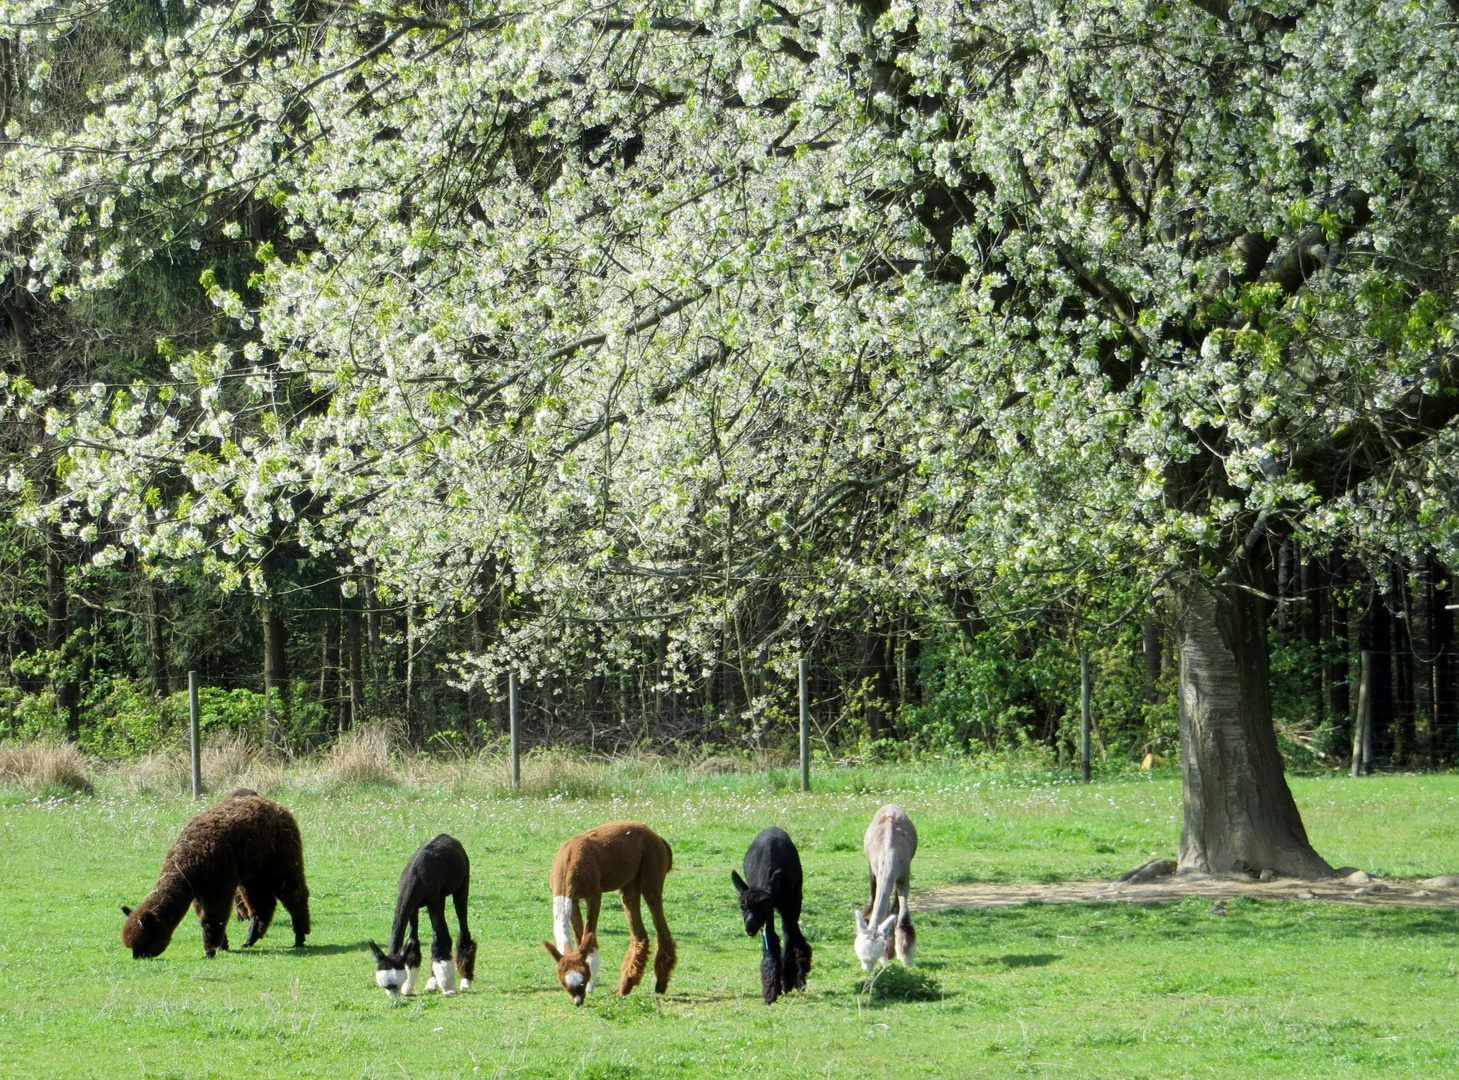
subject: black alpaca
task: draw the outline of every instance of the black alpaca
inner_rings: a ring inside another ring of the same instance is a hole
[[[778,827],[770,827],[761,832],[750,845],[744,860],[744,879],[734,870],[730,875],[739,895],[739,903],[747,935],[762,934],[763,946],[761,969],[763,997],[767,1005],[773,1004],[781,993],[793,989],[804,990],[811,963],[812,948],[797,925],[802,905],[803,875],[797,849],[786,832]],[[780,914],[782,931],[786,940],[783,954],[773,921],[775,910]]]
[[[453,993],[455,988],[452,966],[452,941],[445,917],[445,898],[452,896],[461,933],[454,952],[455,971],[460,977],[460,988],[467,991],[473,978],[476,946],[469,933],[467,911],[470,871],[469,860],[461,843],[442,833],[420,847],[410,858],[401,876],[388,953],[382,951],[372,939],[369,944],[377,962],[376,983],[391,995],[413,995],[421,961],[418,933],[419,908],[426,906],[432,927],[432,974],[424,989]]]

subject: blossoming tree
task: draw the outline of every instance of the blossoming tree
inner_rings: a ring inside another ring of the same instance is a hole
[[[1135,573],[1169,608],[1178,639],[1186,817],[1180,853],[1183,868],[1324,874],[1281,773],[1266,682],[1269,545],[1289,535],[1359,550],[1452,540],[1454,226],[1459,74],[1455,11],[1441,1],[1257,5],[1213,0],[902,0],[804,6],[695,0],[674,4],[268,3],[193,3],[181,28],[151,37],[83,124],[56,130],[9,118],[0,227],[14,280],[61,297],[109,289],[143,261],[223,236],[252,245],[260,266],[245,288],[204,280],[235,341],[174,358],[171,383],[82,389],[49,422],[67,449],[62,493],[35,505],[75,530],[104,518],[153,558],[205,554],[224,577],[266,588],[265,553],[283,532],[422,605],[424,619],[506,587],[516,605],[498,640],[463,668],[542,661],[587,633],[600,657],[662,632],[672,655],[706,655],[730,634],[763,644],[765,665],[787,665],[805,621],[854,601],[892,602],[966,586],[1073,589],[1102,575]],[[9,36],[38,59],[53,39],[109,15],[89,4],[8,3]],[[9,379],[9,408],[39,408],[42,389]]]

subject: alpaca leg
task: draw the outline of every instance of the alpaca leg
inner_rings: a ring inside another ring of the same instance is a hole
[[[264,936],[276,911],[277,898],[270,884],[255,880],[240,886],[239,894],[245,898],[250,915],[249,928],[243,947],[250,947]]]
[[[584,939],[584,922],[581,911],[579,899],[575,898],[570,901],[570,922],[572,933],[571,943],[574,947]],[[567,951],[565,946],[560,945],[563,951]]]
[[[311,931],[311,922],[309,904],[309,891],[302,874],[294,878],[288,878],[278,884],[275,890],[277,897],[291,917],[295,940],[294,948],[304,948],[305,936]],[[273,911],[272,904],[268,912],[271,918]],[[412,932],[414,936],[414,920],[412,920]]]
[[[201,924],[205,955],[212,959],[218,949],[228,951],[227,927],[229,919],[233,912],[234,888],[229,888],[225,891],[218,891],[197,897],[194,902]]]
[[[600,913],[602,894],[599,892],[588,895],[585,899],[587,912],[583,932],[578,937],[579,947],[587,934],[592,934],[596,943],[596,929]],[[586,957],[589,968],[590,976],[584,993],[593,992],[601,962],[598,948],[596,946]]]
[[[621,897],[630,932],[630,940],[621,970],[621,979],[616,993],[622,995],[628,995],[642,979],[650,952],[648,933],[641,914],[639,892],[630,885],[621,891]]]
[[[661,994],[665,992],[677,960],[677,949],[663,912],[662,881],[653,888],[644,888],[642,894],[649,907],[657,940],[657,954],[655,958],[654,967],[656,977],[655,992]]]
[[[761,966],[762,996],[766,1005],[772,1005],[777,999],[782,989],[782,969],[785,959],[782,952],[780,940],[776,934],[772,921],[766,924],[762,932],[763,949]]]
[[[871,922],[875,906],[877,887],[877,881],[874,871],[868,871],[869,883],[869,889],[870,895],[867,904],[862,907],[862,914],[864,918]]]
[[[783,913],[782,922],[786,937],[785,958],[782,968],[782,989],[788,991],[792,989],[805,991],[811,960],[811,946],[800,931],[797,919],[787,919]]]
[[[470,989],[471,982],[474,977],[474,966],[476,947],[470,935],[467,918],[467,902],[469,886],[464,884],[452,897],[458,921],[459,935],[453,957],[460,982],[458,987],[464,991]]]
[[[916,936],[911,920],[908,902],[909,878],[903,878],[897,884],[899,916],[895,931],[895,949],[897,958],[907,967],[914,965],[916,948]]]
[[[444,910],[444,898],[440,898],[426,904],[432,928],[431,976],[425,987],[426,991],[437,990],[447,994],[455,993],[454,967],[451,962],[452,942]]]

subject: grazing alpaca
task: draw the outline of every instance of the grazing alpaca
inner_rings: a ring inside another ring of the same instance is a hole
[[[468,990],[474,975],[476,945],[470,935],[467,920],[470,866],[464,847],[452,837],[442,833],[421,846],[409,860],[401,875],[388,953],[382,951],[372,939],[369,944],[377,963],[376,981],[392,997],[413,994],[421,962],[418,934],[419,908],[426,906],[433,930],[431,976],[424,988],[450,994],[455,992],[455,973],[460,975],[460,989]],[[445,898],[451,895],[458,919],[460,935],[454,954],[455,972],[452,969],[452,942],[445,916]]]
[[[265,935],[279,901],[292,917],[296,948],[301,948],[310,929],[309,894],[304,872],[302,845],[298,825],[288,809],[257,795],[235,793],[201,812],[188,822],[165,857],[155,888],[135,909],[122,907],[127,918],[122,931],[123,944],[132,949],[134,958],[157,957],[167,948],[173,933],[191,903],[198,910],[206,955],[211,959],[218,948],[227,949],[227,920],[236,897],[239,914],[251,921],[245,948]]]
[[[642,979],[651,949],[640,909],[640,897],[648,904],[659,945],[654,965],[656,994],[665,992],[677,958],[676,947],[664,916],[662,903],[664,879],[672,867],[672,852],[668,843],[641,823],[622,821],[600,826],[567,840],[558,851],[550,875],[555,943],[542,943],[556,962],[559,980],[577,1006],[594,987],[599,964],[596,929],[603,892],[619,890],[632,939],[622,965],[618,994],[627,996]],[[579,908],[579,901],[587,901],[586,925]]]
[[[732,870],[731,877],[736,890],[747,936],[762,933],[763,951],[761,967],[762,995],[767,1005],[773,1004],[781,993],[793,989],[804,990],[811,963],[812,948],[797,926],[802,904],[802,870],[797,849],[786,832],[778,827],[770,827],[761,832],[750,845],[744,860],[745,878]],[[778,910],[787,944],[784,955],[772,921]]]
[[[905,812],[895,805],[887,805],[878,810],[864,836],[864,850],[869,862],[871,900],[865,907],[854,912],[857,930],[853,947],[865,971],[871,971],[877,960],[890,958],[893,950],[892,928],[895,924],[895,956],[910,967],[915,959],[915,933],[910,919],[908,896],[910,863],[917,849],[917,833]],[[899,912],[891,912],[891,892],[896,891]]]

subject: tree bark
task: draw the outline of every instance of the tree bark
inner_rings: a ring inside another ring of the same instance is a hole
[[[1212,587],[1198,580],[1185,580],[1172,586],[1170,597],[1179,661],[1179,707],[1184,783],[1184,819],[1179,852],[1179,870],[1216,873],[1270,869],[1285,876],[1312,878],[1332,875],[1332,868],[1311,846],[1285,778],[1273,728],[1268,678],[1268,647],[1264,603],[1250,593],[1231,586]]]
[[[1410,648],[1409,665],[1417,739],[1415,747],[1422,746],[1424,763],[1431,768],[1437,764],[1441,752],[1439,732],[1435,712],[1435,676],[1439,652],[1435,640],[1434,592],[1432,579],[1426,559],[1422,558],[1417,562],[1409,587],[1408,624]]]
[[[51,651],[55,674],[52,687],[59,708],[65,716],[66,737],[73,742],[79,737],[79,693],[76,681],[66,669],[70,663],[66,655],[71,641],[72,628],[69,610],[69,592],[66,568],[60,554],[62,539],[54,526],[48,526],[46,534],[49,541],[46,548],[47,632],[47,647]]]
[[[1164,641],[1160,626],[1154,617],[1147,615],[1143,621],[1142,634],[1142,650],[1145,680],[1144,699],[1147,704],[1158,704],[1160,696],[1159,682],[1164,666]]]
[[[345,611],[345,639],[344,646],[347,659],[349,684],[347,726],[351,729],[361,724],[364,719],[364,689],[361,638],[359,630],[360,615],[353,605]]]
[[[154,694],[165,692],[167,687],[165,647],[158,602],[156,582],[144,573],[142,579],[146,609],[145,615],[148,647],[148,679],[150,688]]]
[[[271,598],[265,597],[260,600],[263,643],[265,707],[271,741],[281,744],[283,732],[282,714],[287,708],[287,665],[285,647],[285,626],[276,602]]]

